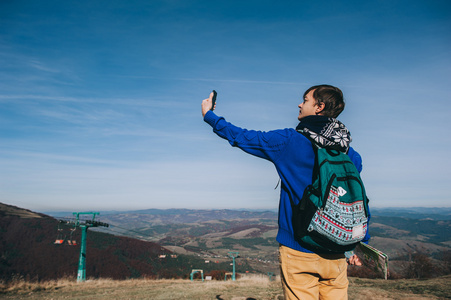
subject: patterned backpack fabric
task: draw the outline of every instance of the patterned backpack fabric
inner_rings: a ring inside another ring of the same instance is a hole
[[[306,188],[302,200],[296,205],[292,202],[293,215],[292,220],[295,238],[301,246],[317,253],[341,253],[352,250],[366,236],[368,217],[368,199],[359,172],[348,156],[342,152],[328,148],[320,148],[312,143],[314,149],[316,153],[316,160],[313,175],[313,183]]]

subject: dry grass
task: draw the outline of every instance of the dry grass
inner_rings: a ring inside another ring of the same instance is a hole
[[[8,284],[0,284],[0,299],[157,299],[213,299],[236,300],[267,299],[281,299],[282,291],[279,278],[270,282],[267,276],[252,275],[243,277],[236,281],[214,281],[164,280],[139,279],[133,280],[117,280],[103,279],[89,280],[83,283],[78,283],[73,279],[64,279],[39,283],[31,283],[19,279]],[[382,299],[410,299],[414,300],[433,299],[451,299],[451,276],[422,281],[414,280],[392,280],[388,281],[382,280],[350,278],[349,300],[369,299],[375,300]]]
[[[83,283],[78,283],[72,279],[65,279],[40,283],[33,283],[22,280],[16,280],[8,284],[0,284],[0,298],[5,299],[157,299],[222,299],[227,300],[232,299],[236,300],[247,299],[276,299],[277,295],[281,294],[280,280],[269,281],[267,276],[252,275],[254,276],[244,276],[236,281],[214,281],[166,280],[134,279],[128,280],[116,280],[104,279],[88,280]]]
[[[413,299],[417,300],[436,299],[451,299],[451,275],[425,280],[404,279],[396,280],[370,279],[350,278],[349,298],[358,300],[362,299],[391,299],[396,300]]]

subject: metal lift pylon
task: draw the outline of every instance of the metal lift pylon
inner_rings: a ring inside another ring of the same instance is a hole
[[[89,227],[96,227],[101,226],[108,227],[109,225],[105,223],[95,221],[95,216],[100,214],[98,212],[74,212],[73,214],[76,218],[75,227],[80,227],[82,233],[81,237],[80,254],[78,267],[77,278],[77,282],[82,282],[86,281],[86,251],[87,231]],[[92,215],[92,220],[86,220],[81,223],[80,219],[80,215]]]
[[[235,252],[231,251],[232,252],[228,252],[228,256],[232,258],[233,260],[233,266],[232,281],[235,281],[236,280],[235,265],[235,258],[239,257],[239,252]]]

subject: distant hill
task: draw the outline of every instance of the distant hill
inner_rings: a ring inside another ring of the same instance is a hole
[[[101,218],[112,225],[108,230],[117,234],[155,241],[174,252],[195,255],[201,255],[207,259],[215,259],[215,257],[226,257],[229,250],[239,251],[241,258],[250,261],[253,268],[263,272],[269,271],[277,272],[278,268],[277,250],[278,244],[275,238],[277,231],[277,213],[272,211],[205,210],[173,209],[164,210],[153,209],[149,210],[108,213]],[[370,244],[389,255],[391,262],[392,270],[400,272],[406,265],[405,261],[409,255],[417,253],[425,254],[439,264],[437,259],[441,259],[451,251],[451,221],[449,215],[451,209],[445,208],[438,209],[434,208],[388,208],[384,209],[372,209],[372,217],[370,227],[370,233],[372,237]]]
[[[421,219],[444,220],[451,220],[451,207],[415,207],[403,208],[395,207],[393,208],[371,208],[372,215],[382,216],[389,217],[400,217],[414,219]]]
[[[95,230],[157,242],[167,249],[179,254],[186,254],[196,257],[201,257],[206,261],[222,264],[230,261],[228,251],[239,251],[240,255],[237,266],[240,270],[247,271],[255,270],[263,273],[270,272],[278,272],[277,243],[275,239],[277,228],[277,213],[272,211],[207,210],[175,209],[162,210],[158,209],[151,209],[147,210],[101,213],[101,221],[109,223],[110,227],[106,229],[100,228]],[[70,218],[71,214],[55,213],[61,218]],[[211,268],[204,264],[203,268]]]
[[[77,241],[77,246],[71,246],[66,243],[62,245],[54,244],[58,231],[58,220],[47,215],[0,203],[0,280],[10,280],[14,278],[21,277],[32,280],[45,280],[61,278],[65,276],[76,277],[80,248],[80,230],[75,231],[72,239]],[[87,247],[86,270],[87,277],[99,277],[117,279],[144,277],[155,278],[187,278],[193,268],[205,264],[204,259],[192,256],[176,255],[156,243],[94,231],[90,229],[87,236]],[[206,271],[217,269],[218,270],[229,268],[229,262],[205,267]],[[62,227],[64,234],[68,237],[71,227]],[[246,264],[239,267],[251,270]]]
[[[206,270],[230,268],[228,252],[237,251],[241,257],[237,259],[239,272],[251,271],[255,270],[262,273],[271,272],[278,273],[278,244],[275,238],[277,233],[277,213],[273,211],[231,210],[149,209],[147,210],[117,212],[113,211],[101,212],[101,221],[110,224],[109,228],[91,230],[90,235],[96,231],[135,238],[156,243],[180,256],[185,254],[198,261],[187,265]],[[451,263],[451,231],[450,208],[373,208],[370,229],[371,239],[370,244],[389,255],[391,274],[405,274],[407,269],[415,265],[413,258],[420,257],[433,267],[429,273],[434,274],[448,274]],[[73,213],[51,213],[61,218],[71,218]],[[365,277],[367,272],[359,271]]]

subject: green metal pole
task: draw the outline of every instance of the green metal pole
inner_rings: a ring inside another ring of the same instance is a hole
[[[239,256],[239,252],[228,252],[229,258],[230,256],[233,260],[233,266],[232,281],[235,281],[236,280],[235,269],[235,258],[236,258]]]
[[[231,257],[233,258],[233,268],[232,281],[235,281],[236,280],[235,269],[235,257]]]
[[[88,227],[85,225],[80,225],[81,231],[82,232],[81,241],[80,254],[78,267],[77,282],[82,282],[86,281],[86,249],[87,231]]]

